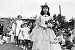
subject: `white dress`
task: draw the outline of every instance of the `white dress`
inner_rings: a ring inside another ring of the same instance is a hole
[[[27,39],[29,39],[29,35],[28,31],[31,30],[27,27],[23,27],[25,28],[21,28],[21,31],[18,38],[22,40]]]
[[[29,39],[29,33],[30,29],[28,27],[24,27],[23,31],[24,39]]]
[[[21,24],[24,22],[21,20],[17,20],[16,23],[17,23],[16,32],[16,36],[18,36],[19,32],[21,29]]]
[[[51,19],[50,16],[44,17],[46,16],[41,16],[36,20],[36,24],[37,24],[33,30],[30,37],[32,41],[34,41],[33,45],[32,50],[61,50],[61,48],[60,44],[56,43],[57,44],[53,43],[53,44],[49,42],[54,42],[56,40],[53,40],[57,37],[56,36],[54,32],[51,28],[48,28],[44,29],[43,27],[46,27],[48,26],[45,24],[45,21],[47,21]],[[38,25],[44,26],[42,27],[41,27],[39,26]],[[57,39],[56,42],[59,42]]]

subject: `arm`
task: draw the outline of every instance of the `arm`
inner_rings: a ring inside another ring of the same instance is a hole
[[[41,21],[41,17],[40,15],[39,18],[37,18],[35,23],[37,23],[35,24],[39,26]]]
[[[20,30],[18,35],[18,37],[20,33],[22,31]]]
[[[24,38],[23,30],[21,33],[23,37]]]
[[[28,34],[30,34],[30,28],[28,28]]]

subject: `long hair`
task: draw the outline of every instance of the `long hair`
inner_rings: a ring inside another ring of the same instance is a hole
[[[40,13],[43,17],[44,14],[43,7]],[[50,16],[49,7],[48,10],[47,15]]]

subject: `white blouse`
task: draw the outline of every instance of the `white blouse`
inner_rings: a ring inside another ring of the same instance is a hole
[[[44,23],[49,20],[50,20],[50,16],[46,16],[45,18],[45,14],[44,16],[41,16],[41,26],[46,27],[48,26]]]
[[[16,23],[17,23],[17,27],[18,29],[21,28],[21,24],[24,22],[21,20],[17,20]]]
[[[41,26],[46,27],[48,26],[44,23],[47,21],[52,19],[52,17],[47,15],[43,15],[43,16],[40,15],[36,20],[36,25],[40,25]],[[51,25],[51,24],[50,23],[50,25]]]

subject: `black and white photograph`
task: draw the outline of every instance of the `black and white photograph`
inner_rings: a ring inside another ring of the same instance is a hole
[[[0,50],[75,50],[75,0],[0,0]]]

